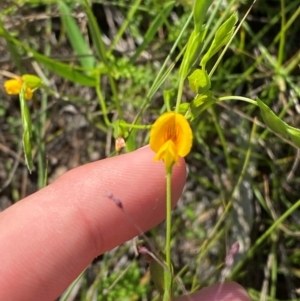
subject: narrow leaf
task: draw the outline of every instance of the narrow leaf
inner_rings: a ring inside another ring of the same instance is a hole
[[[171,291],[172,287],[172,281],[173,265],[172,267],[172,271],[167,270],[166,266],[163,266],[162,263],[157,261],[156,259],[152,258],[150,262],[149,267],[151,279],[152,280],[154,284],[156,289],[161,293],[159,294],[163,294],[166,290]],[[160,253],[161,256],[164,260],[164,265],[166,265],[165,259],[165,255],[161,252]]]
[[[72,13],[70,9],[64,1],[59,1],[59,7],[62,23],[65,27],[66,33],[71,44],[73,49],[77,55],[80,63],[82,67],[88,70],[92,70],[95,66],[95,62],[94,58],[91,53],[90,49],[81,33],[80,29],[71,14]]]
[[[108,60],[106,54],[106,49],[104,43],[102,39],[102,35],[96,19],[91,9],[87,0],[84,0],[84,5],[88,20],[88,24],[93,42],[94,46],[95,44],[97,54],[99,58],[103,62],[105,66],[108,66]]]
[[[96,85],[96,81],[94,77],[89,76],[78,70],[75,66],[71,66],[67,64],[60,62],[57,61],[43,55],[31,49],[27,50],[32,53],[35,59],[46,67],[53,72],[62,77],[66,79],[75,83],[77,83],[84,86],[94,87]]]
[[[158,13],[156,17],[150,25],[143,39],[143,41],[139,46],[134,54],[130,60],[131,63],[135,62],[135,61],[139,56],[141,53],[149,44],[153,39],[158,30],[169,15],[172,10],[174,6],[175,2],[170,2],[166,4],[165,4],[163,9]]]
[[[210,6],[212,2],[212,0],[196,0],[195,3],[193,12],[195,31],[197,32],[201,32],[204,19],[205,15],[206,15],[207,11]]]
[[[257,99],[257,103],[261,111],[262,117],[267,126],[273,131],[285,137],[289,136],[288,135],[288,133],[287,129],[288,125],[277,116],[275,114],[268,106],[259,99]]]
[[[32,131],[30,114],[29,111],[27,104],[26,97],[25,99],[26,84],[23,84],[20,95],[19,96],[21,112],[21,117],[23,128],[23,142],[25,161],[30,174],[33,169],[32,151],[31,142]]]
[[[203,45],[203,40],[206,34],[206,30],[204,28],[201,32],[197,32],[194,30],[190,36],[188,41],[187,48],[184,55],[183,60],[180,67],[179,73],[180,77],[185,78],[198,57],[201,51],[201,49]]]
[[[136,129],[132,129],[129,134],[126,140],[126,152],[131,152],[137,149],[137,144],[136,146],[137,140],[137,131]]]
[[[204,68],[206,64],[223,46],[227,44],[231,37],[234,31],[235,25],[238,19],[236,13],[235,13],[229,17],[219,28],[216,33],[213,41],[210,47],[207,52],[203,57],[200,63],[200,66]]]
[[[290,138],[295,145],[299,148],[300,148],[300,130],[296,128],[289,126],[287,126],[287,130]]]
[[[16,39],[10,37],[10,40],[16,45],[24,49],[28,52],[31,53],[36,60],[55,73],[60,76],[75,83],[82,84],[80,85],[93,87],[96,85],[96,81],[95,77],[89,76],[84,74],[78,67],[69,65],[61,62],[58,62],[48,57],[43,55],[29,47],[26,46],[22,43]]]

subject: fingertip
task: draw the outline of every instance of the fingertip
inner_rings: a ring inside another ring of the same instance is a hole
[[[68,284],[98,255],[113,248],[138,234],[156,225],[165,218],[166,182],[166,174],[163,162],[153,162],[154,154],[148,146],[138,151],[98,161],[73,169],[62,176],[52,184],[12,206],[2,213],[0,221],[8,230],[0,233],[0,244],[5,246],[6,251],[1,254],[2,269],[12,272],[6,278],[6,282],[0,284],[0,289],[3,295],[15,296],[14,300],[18,300],[26,294],[26,300],[34,300],[33,296],[39,296],[38,300],[50,300],[59,295]],[[172,199],[174,206],[181,195],[186,179],[186,168],[183,158],[174,168],[172,175]],[[113,195],[121,201],[124,210],[120,210],[113,201],[108,198],[108,194]],[[12,293],[8,290],[12,285],[19,288]],[[22,257],[22,265],[14,259]],[[25,276],[35,275],[34,279]],[[16,277],[16,275],[24,275],[24,277]]]
[[[178,164],[174,164],[172,172],[172,187],[174,195],[175,193],[174,199],[176,203],[181,194],[186,181],[187,172],[186,163],[184,158],[180,158]],[[138,157],[137,159],[144,162],[147,162],[147,168],[151,169],[154,168],[156,173],[159,169],[159,176],[165,177],[166,174],[165,169],[165,164],[161,161],[154,161],[155,153],[150,149],[149,145],[148,145],[138,149],[132,153],[130,153]],[[178,188],[178,192],[177,189],[175,189]]]

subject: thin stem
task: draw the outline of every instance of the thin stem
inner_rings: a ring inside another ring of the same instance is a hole
[[[151,129],[152,125],[142,125],[132,124],[128,124],[122,123],[122,127],[126,128],[139,129],[143,130],[147,130]]]
[[[171,181],[172,171],[172,167],[168,168],[167,167],[167,172],[166,177],[167,181],[166,186],[166,195],[167,193],[166,202],[166,243],[165,248],[166,258],[166,262],[169,269],[171,270],[171,257],[170,253],[171,237],[171,202],[172,204],[171,195]]]
[[[41,106],[39,112],[40,113],[37,119],[37,123],[35,127],[36,133],[37,152],[38,162],[38,185],[39,189],[45,187],[47,183],[47,162],[45,156],[45,143],[43,137],[45,137],[45,128],[47,117],[47,113],[48,97],[47,93],[42,93]],[[47,21],[45,30],[46,32],[46,36],[51,36],[52,28],[52,23],[50,17],[48,21]],[[46,42],[45,44],[44,53],[46,56],[50,56],[51,48],[50,43]],[[51,7],[52,6],[48,5],[46,11],[47,9],[47,14],[51,15]],[[45,77],[49,75],[46,70]]]
[[[184,81],[185,79],[182,77],[181,76],[179,83],[178,91],[177,95],[177,99],[176,103],[175,112],[177,113],[179,112],[179,108],[182,98],[183,91]]]
[[[103,114],[104,119],[105,123],[107,126],[111,126],[111,122],[109,120],[107,114],[107,109],[106,104],[100,89],[100,73],[98,76],[99,79],[96,86],[96,93],[98,97]]]
[[[115,102],[117,111],[118,111],[119,117],[121,120],[123,117],[123,111],[122,111],[117,90],[117,87],[114,79],[110,72],[108,74],[111,90],[112,90],[113,98]]]
[[[134,15],[139,8],[141,3],[141,0],[136,0],[134,4],[132,6],[126,18],[122,23],[122,24],[109,48],[108,53],[107,51],[107,56],[111,54],[115,47],[118,43],[124,33],[129,27],[129,26],[133,19],[134,21]]]
[[[171,186],[172,170],[172,166],[166,169],[166,239],[165,248],[166,262],[168,270],[165,270],[164,274],[165,274],[164,278],[165,288],[164,294],[163,301],[171,301],[171,297],[172,295],[171,291],[172,281],[172,275],[171,254],[171,211],[172,207]]]
[[[250,103],[257,106],[257,102],[249,98],[240,96],[226,96],[218,98],[218,101],[233,100],[239,100]]]
[[[283,0],[280,1],[281,5],[281,24],[280,39],[278,56],[277,65],[278,70],[276,71],[278,72],[281,66],[284,59],[284,57],[285,51],[284,53],[285,48],[286,36],[286,32],[282,29],[284,28],[286,24],[285,1]]]
[[[230,177],[231,178],[233,174],[233,169],[230,156],[229,151],[228,145],[222,129],[219,123],[213,106],[208,110],[211,115],[212,115],[214,124],[220,140],[224,153],[227,166],[229,171]]]
[[[217,67],[221,61],[226,52],[229,47],[229,46],[236,35],[239,31],[241,27],[251,10],[253,6],[256,1],[257,0],[254,0],[250,7],[247,11],[242,19],[239,24],[234,31],[230,39],[225,46],[223,50],[217,60],[210,72],[209,74],[209,78],[212,78],[212,76]]]
[[[138,121],[140,117],[143,113],[149,103],[151,98],[152,98],[155,93],[163,83],[167,77],[167,76],[172,70],[175,65],[174,63],[170,65],[170,66],[164,74],[163,73],[168,63],[176,49],[182,36],[190,21],[192,20],[193,14],[191,13],[185,24],[182,29],[178,37],[172,47],[169,54],[166,58],[155,79],[153,83],[148,91],[147,95],[142,105],[140,110],[135,118],[134,123]],[[176,63],[183,54],[186,48],[185,46],[180,52],[178,56],[176,57],[175,61]]]

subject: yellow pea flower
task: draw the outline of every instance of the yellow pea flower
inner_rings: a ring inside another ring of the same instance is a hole
[[[178,163],[179,157],[184,157],[190,152],[192,145],[193,136],[191,128],[188,122],[183,115],[173,112],[167,112],[162,115],[156,120],[151,129],[150,136],[150,148],[157,154],[154,158],[155,161],[163,160],[168,169],[174,163]]]
[[[42,82],[40,78],[34,75],[30,75],[26,74],[21,77],[19,76],[15,76],[15,78],[11,79],[5,81],[4,86],[6,93],[10,95],[17,95],[21,93],[21,90],[24,83],[26,84],[25,98],[29,101],[32,97],[34,91],[42,85]]]

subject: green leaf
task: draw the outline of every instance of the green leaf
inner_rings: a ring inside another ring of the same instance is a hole
[[[289,135],[287,129],[288,125],[277,116],[275,114],[268,106],[259,99],[257,99],[257,103],[261,111],[262,117],[266,125],[273,131],[285,137],[288,137]]]
[[[44,55],[43,55],[29,47],[26,46],[22,43],[16,39],[10,37],[10,39],[13,43],[31,53],[36,60],[55,73],[60,76],[66,79],[84,86],[95,87],[96,85],[96,81],[95,77],[90,76],[86,75],[82,72],[80,68],[56,61]]]
[[[93,77],[86,75],[82,72],[78,70],[75,66],[71,66],[67,64],[60,62],[56,61],[37,52],[31,49],[27,50],[32,53],[35,59],[46,67],[53,72],[62,77],[75,83],[77,83],[84,86],[94,87],[96,84],[96,79]]]
[[[203,45],[203,41],[206,34],[206,31],[204,27],[201,32],[197,32],[194,30],[190,36],[188,41],[187,48],[184,55],[183,60],[180,67],[179,73],[180,77],[185,78],[186,78],[187,75],[190,69],[193,65],[198,57],[201,51],[201,49]]]
[[[207,52],[203,57],[200,63],[200,66],[204,69],[206,64],[223,46],[227,44],[231,37],[234,31],[235,25],[238,19],[236,13],[235,13],[229,17],[219,28],[216,33],[213,41],[210,47]]]
[[[102,39],[102,35],[96,19],[91,9],[88,1],[84,0],[84,7],[87,15],[89,30],[90,28],[90,33],[93,41],[93,45],[95,45],[97,54],[99,59],[103,62],[105,66],[108,66],[108,60],[107,58],[105,45]]]
[[[31,142],[32,131],[30,114],[29,111],[27,104],[26,97],[25,99],[26,84],[23,84],[21,91],[19,95],[20,104],[21,112],[21,117],[23,128],[23,142],[25,161],[30,174],[33,169],[32,151]]]
[[[206,94],[202,94],[198,96],[191,102],[190,107],[191,117],[191,121],[198,117],[201,113],[211,106],[217,102],[217,100],[216,98],[212,96],[211,92],[207,92]]]
[[[131,57],[130,62],[134,64],[135,61],[142,52],[150,43],[153,39],[158,30],[169,15],[172,10],[174,6],[175,2],[170,2],[165,4],[163,9],[158,13],[156,17],[150,25],[144,37],[143,36],[143,41],[139,46],[133,56]]]
[[[71,17],[72,12],[65,2],[66,1],[59,1],[59,7],[61,18],[62,23],[66,29],[66,33],[74,51],[78,55],[78,59],[82,67],[88,70],[92,70],[95,66],[95,60],[91,53],[90,49],[81,33],[80,29],[77,24],[73,17]]]
[[[178,112],[183,115],[186,115],[188,110],[190,109],[190,103],[182,103],[179,105],[179,109]],[[189,116],[184,116],[188,119],[189,119]]]
[[[202,94],[206,92],[210,89],[211,85],[211,83],[208,75],[206,71],[207,70],[197,69],[196,69],[188,78],[190,89],[194,92],[198,94]]]
[[[207,11],[210,6],[212,2],[212,0],[196,0],[195,3],[193,12],[195,31],[197,32],[201,32],[202,27],[205,15],[206,15]]]
[[[171,291],[172,287],[172,280],[173,266],[171,272],[167,270],[167,267],[165,266],[160,262],[152,258],[149,267],[151,279],[152,280],[154,284],[156,289],[162,294],[167,290]],[[160,254],[164,261],[164,263],[166,266],[165,257],[165,256],[161,251]]]
[[[287,126],[287,131],[289,135],[290,138],[295,145],[299,148],[300,148],[300,130],[296,128],[289,126]]]
[[[127,138],[126,141],[126,152],[131,152],[135,150],[136,150],[137,146],[136,144],[137,140],[137,129],[131,129],[130,133],[129,133]]]

